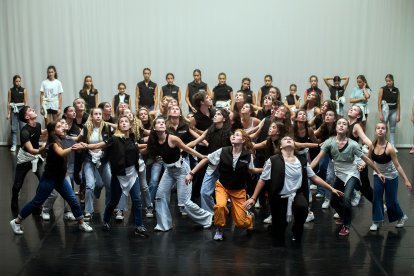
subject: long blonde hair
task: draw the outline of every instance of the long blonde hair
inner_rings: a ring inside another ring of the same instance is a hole
[[[100,108],[94,107],[96,108],[91,108],[91,111],[87,121],[86,122],[84,126],[86,128],[87,132],[86,142],[89,143],[91,134],[92,134],[93,130],[95,127],[93,120],[93,114],[96,109],[99,109],[102,113],[102,109]],[[102,139],[102,131],[105,126],[106,126],[106,122],[103,121],[103,118],[99,126],[99,141],[103,140]]]
[[[125,136],[121,131],[119,125],[121,119],[123,118],[127,118],[131,125],[131,122],[128,117],[127,115],[121,115],[118,117],[117,126],[118,126],[113,135],[114,136],[121,138],[124,138]],[[133,133],[132,128],[132,124],[129,131],[131,133]]]

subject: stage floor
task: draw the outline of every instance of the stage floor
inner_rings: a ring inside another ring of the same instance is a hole
[[[315,221],[306,224],[302,243],[299,247],[287,240],[285,247],[274,247],[267,231],[267,226],[262,223],[264,214],[259,213],[256,219],[256,231],[248,237],[244,231],[234,229],[230,221],[225,230],[225,240],[221,242],[213,241],[214,228],[206,230],[196,226],[190,219],[181,217],[176,206],[176,200],[172,200],[172,210],[174,221],[174,229],[167,233],[154,232],[155,218],[143,219],[152,236],[146,239],[135,237],[133,233],[133,218],[128,211],[124,222],[120,224],[113,222],[111,232],[102,232],[101,227],[101,215],[95,215],[91,224],[94,229],[94,233],[82,233],[78,230],[76,222],[64,222],[63,217],[63,203],[60,197],[56,202],[51,221],[45,222],[37,215],[30,216],[23,222],[24,236],[14,235],[8,222],[13,218],[10,208],[11,188],[13,183],[16,154],[10,153],[8,148],[0,146],[0,164],[2,181],[0,187],[0,261],[0,275],[179,275],[280,275],[414,275],[414,198],[400,181],[399,198],[401,206],[409,218],[404,228],[400,229],[395,228],[395,224],[386,223],[378,232],[370,232],[371,218],[371,204],[363,198],[359,207],[353,207],[354,217],[350,235],[346,237],[338,237],[337,228],[332,217],[333,209],[321,210],[321,200],[314,199],[312,207],[316,217]],[[37,178],[29,172],[20,195],[19,202],[20,208],[33,197],[37,184]],[[413,184],[414,156],[409,154],[407,149],[401,149],[398,154],[401,163]],[[96,212],[103,213],[103,194],[96,204]]]

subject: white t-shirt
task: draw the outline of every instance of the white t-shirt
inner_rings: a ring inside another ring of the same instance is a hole
[[[45,79],[47,80],[42,81],[40,89],[40,91],[44,93],[43,102],[43,107],[46,111],[47,109],[58,110],[59,106],[58,105],[58,97],[60,93],[63,93],[63,90],[61,82],[57,79],[52,80],[51,82],[49,79]]]

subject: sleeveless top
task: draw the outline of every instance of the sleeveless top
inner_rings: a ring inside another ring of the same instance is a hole
[[[180,159],[181,153],[180,155],[180,150],[178,147],[172,148],[168,145],[168,142],[169,134],[167,134],[165,140],[163,144],[160,144],[158,141],[158,152],[159,154],[162,158],[165,164],[172,164],[176,162]]]
[[[372,160],[376,163],[376,165],[381,173],[388,179],[393,179],[397,177],[398,177],[398,172],[395,167],[390,156],[386,154],[386,149],[388,145],[388,141],[387,143],[382,154],[377,155],[376,153],[375,155],[375,151],[372,151],[372,157],[371,155]],[[378,174],[374,170],[374,175]]]

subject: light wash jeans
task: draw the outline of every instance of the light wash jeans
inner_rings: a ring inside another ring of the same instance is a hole
[[[328,154],[326,154],[319,163],[319,170],[317,174],[319,177],[332,186],[333,186],[335,179],[334,168],[333,163],[330,158]],[[321,194],[325,196],[325,199],[330,199],[331,197],[331,192],[328,190],[322,187],[318,186],[317,191]]]
[[[389,134],[390,142],[394,147],[395,145],[395,140],[396,126],[397,122],[396,121],[397,113],[397,109],[393,109],[388,111],[388,114],[384,114],[383,112],[384,118],[384,122],[389,125],[389,130],[390,136]]]
[[[33,211],[39,208],[46,200],[50,194],[54,189],[68,202],[74,215],[77,220],[83,218],[82,211],[78,202],[78,200],[71,186],[65,177],[62,181],[58,182],[54,178],[50,178],[42,176],[40,180],[38,189],[34,198],[28,203],[23,207],[19,214],[19,218],[23,219],[30,215]]]
[[[219,174],[217,168],[211,175],[205,174],[203,180],[203,181],[200,192],[200,202],[201,208],[211,213],[212,214],[214,214],[214,207],[215,203],[214,201],[213,194],[215,191],[216,183],[219,177]]]
[[[385,183],[382,182],[377,175],[374,175],[374,195],[372,208],[373,216],[373,223],[379,223],[384,221],[384,211],[383,202],[384,190],[385,192],[385,202],[387,207],[387,211],[388,217],[390,222],[394,222],[402,218],[404,214],[400,206],[397,198],[398,190],[398,177],[391,179],[386,179]]]
[[[18,114],[20,113],[14,113],[12,110],[11,113],[11,117],[10,115],[11,121],[11,137],[12,145],[16,146],[17,144],[17,131],[18,129],[21,130],[25,124],[25,123],[21,121],[18,118]],[[23,107],[18,107],[19,112],[22,108]]]
[[[150,178],[148,187],[149,187],[150,194],[152,203],[154,202],[158,187],[161,175],[162,169],[163,171],[164,164],[162,160],[155,160],[152,164],[147,166],[147,167],[150,171]]]
[[[110,199],[111,185],[111,174],[109,162],[101,163],[100,167],[96,169],[96,165],[90,160],[86,158],[83,165],[83,169],[85,176],[86,185],[85,200],[85,213],[94,213],[93,202],[95,197],[99,199],[100,192],[104,185],[105,187],[106,195],[105,204],[109,204],[108,203]],[[102,180],[103,181],[96,181],[95,173],[98,173]]]
[[[171,191],[175,185],[177,188],[178,205],[181,211],[186,212],[191,219],[197,223],[204,226],[212,225],[212,214],[201,208],[191,200],[192,188],[192,183],[186,184],[185,181],[185,177],[190,170],[189,165],[183,161],[180,167],[166,167],[166,168],[159,184],[155,199],[155,205],[157,224],[154,230],[165,231],[171,230],[173,226],[171,213],[169,207]]]

